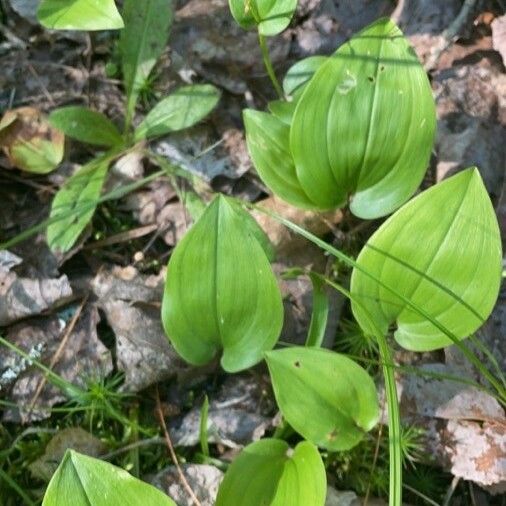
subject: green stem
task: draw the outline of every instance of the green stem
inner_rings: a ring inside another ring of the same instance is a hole
[[[389,506],[402,506],[402,460],[401,437],[400,413],[395,380],[390,351],[385,338],[380,332],[376,337],[379,347],[379,351],[382,363],[383,373],[385,383],[388,412],[389,442],[390,465]]]
[[[35,506],[35,502],[33,502],[18,484],[6,473],[0,467],[0,478],[12,488],[24,501],[26,506]]]
[[[277,78],[273,67],[265,37],[262,34],[258,33],[258,38],[260,47],[262,54],[263,60],[266,70],[273,85],[280,99],[284,100],[284,94],[281,86]]]

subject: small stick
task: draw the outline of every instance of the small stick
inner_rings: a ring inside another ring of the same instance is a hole
[[[163,431],[166,445],[169,451],[170,456],[176,468],[181,481],[185,489],[196,506],[202,506],[188,482],[179,464],[171,439],[165,422],[160,399],[158,389],[156,386],[156,411],[161,427]]]
[[[87,294],[76,311],[67,327],[64,335],[49,365],[49,369],[52,370],[59,360],[65,348],[86,303],[88,298]],[[38,385],[35,393],[29,405],[27,416],[31,414],[38,399],[43,389],[47,382],[47,376],[44,376]]]

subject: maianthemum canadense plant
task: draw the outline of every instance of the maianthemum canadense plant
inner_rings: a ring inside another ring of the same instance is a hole
[[[499,229],[491,202],[476,167],[468,169],[412,198],[424,176],[433,144],[436,122],[430,84],[413,50],[395,23],[384,18],[363,29],[329,57],[312,57],[294,64],[280,85],[270,61],[265,38],[279,33],[289,25],[297,0],[230,0],[231,13],[242,28],[257,29],[265,67],[280,98],[268,104],[269,112],[244,110],[244,120],[249,151],[259,176],[276,195],[298,208],[324,210],[347,206],[356,217],[371,219],[391,215],[374,233],[355,260],[281,216],[222,195],[216,196],[172,253],[169,263],[162,310],[163,325],[173,346],[188,363],[204,365],[220,354],[222,369],[233,374],[266,360],[283,423],[299,434],[301,440],[293,449],[280,433],[247,446],[230,465],[218,493],[216,506],[323,506],[326,494],[326,475],[319,449],[332,452],[354,448],[379,421],[380,413],[375,384],[368,372],[348,357],[321,347],[328,309],[322,286],[328,284],[349,298],[353,313],[363,332],[376,341],[380,354],[388,403],[390,466],[390,506],[402,505],[401,428],[389,339],[391,331],[399,346],[412,351],[431,351],[455,343],[488,381],[496,397],[506,405],[505,386],[485,368],[464,342],[488,318],[497,297],[501,276],[501,247]],[[110,163],[138,143],[195,124],[215,106],[220,94],[208,84],[180,89],[157,105],[135,130],[131,124],[139,92],[165,46],[171,19],[167,0],[124,1],[124,27],[120,41],[127,102],[124,132],[100,114],[75,106],[54,111],[50,121],[76,140],[105,147],[107,151],[85,166],[66,183],[53,202],[47,240],[55,249],[70,250],[94,212]],[[246,210],[248,206],[268,214],[352,268],[350,286],[343,286],[322,274],[310,272],[315,292],[313,316],[306,345],[275,349],[283,324],[282,296],[270,265],[272,250],[264,233]],[[69,451],[48,486],[43,506],[134,504],[153,506],[174,504],[168,497],[112,465]],[[40,21],[53,29],[120,29],[123,22],[112,0],[43,0],[39,10]]]

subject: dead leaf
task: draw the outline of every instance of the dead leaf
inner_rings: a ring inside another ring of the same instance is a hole
[[[50,441],[46,447],[44,454],[39,458],[29,465],[30,471],[35,478],[48,482],[51,478],[64,456],[67,449],[72,449],[80,453],[93,457],[98,457],[106,450],[106,446],[102,441],[83,429],[78,427],[61,429]]]
[[[99,316],[96,308],[88,306],[81,315],[69,337],[60,359],[54,367],[54,371],[64,379],[83,388],[90,381],[99,381],[112,372],[112,362],[110,353],[98,338],[96,327],[99,321]],[[58,388],[47,382],[32,407],[32,402],[44,376],[36,366],[32,366],[17,379],[10,393],[10,399],[17,404],[17,408],[10,408],[4,412],[4,419],[8,421],[34,421],[49,417],[52,406],[67,399]],[[43,348],[41,362],[47,365],[58,349],[68,323],[65,314],[44,318],[38,318],[12,326],[7,333],[6,339],[27,352],[41,343]],[[7,369],[18,359],[15,353],[0,348],[0,369]]]
[[[211,465],[193,464],[181,464],[182,471],[191,488],[200,502],[202,506],[214,506],[219,486],[223,478],[223,472]],[[179,506],[193,506],[194,502],[189,496],[187,491],[181,483],[181,479],[177,470],[174,466],[170,466],[158,473],[152,481],[153,485],[161,490],[171,497]]]
[[[9,267],[0,266],[0,326],[6,326],[18,320],[31,316],[38,315],[45,311],[63,303],[72,296],[72,291],[68,278],[64,275],[56,279],[50,278],[35,278],[21,277],[11,270],[15,265],[11,262]],[[22,262],[17,261],[18,264]]]
[[[506,66],[506,14],[502,16],[495,18],[491,25],[492,29],[492,33],[493,45],[494,49],[500,53],[502,57],[504,63]]]
[[[47,174],[56,168],[63,159],[65,139],[63,133],[50,125],[45,115],[35,108],[29,107],[24,107],[7,111],[0,122],[0,145],[12,166],[28,172],[40,174]]]
[[[127,391],[139,391],[154,383],[168,378],[187,368],[170,344],[162,328],[160,317],[160,302],[162,298],[164,279],[164,271],[157,276],[143,276],[133,267],[121,268],[117,267],[110,270],[103,270],[92,280],[92,288],[98,299],[98,305],[104,312],[108,322],[116,336],[116,346],[117,368],[125,373],[125,382],[123,388]]]

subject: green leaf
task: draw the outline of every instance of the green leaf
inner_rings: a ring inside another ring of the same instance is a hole
[[[114,0],[42,0],[38,9],[37,14],[38,19],[42,25],[49,29],[64,30],[83,30],[87,31],[120,29],[125,26],[115,4]]]
[[[278,406],[287,422],[306,439],[323,448],[333,451],[347,450],[358,444],[365,434],[375,426],[379,418],[379,410],[376,389],[373,381],[366,371],[346,356],[323,349],[303,347],[292,347],[265,353]]]
[[[220,91],[215,87],[208,84],[196,85],[185,86],[180,88],[156,105],[137,128],[135,132],[135,137],[136,141],[157,137],[193,126],[209,114],[216,106],[220,98]]]
[[[271,113],[289,127],[291,125],[295,111],[296,105],[296,101],[288,101],[279,99],[281,100],[275,100],[268,103],[268,108]],[[288,140],[287,142],[287,150],[288,148]]]
[[[140,92],[145,85],[153,68],[166,46],[173,15],[172,0],[125,0],[123,11],[126,28],[122,31],[120,41],[120,49],[122,60],[124,83],[127,94],[127,126],[130,124]]]
[[[301,60],[292,66],[288,71],[283,81],[283,87],[284,93],[288,96],[300,95],[316,72],[323,64],[327,62],[328,57],[324,56],[312,56]]]
[[[135,478],[122,469],[100,460],[69,450],[49,483],[42,506],[90,506],[108,506],[112,505],[133,506],[177,506],[170,498],[154,487]]]
[[[316,274],[310,273],[309,276],[311,280],[313,289],[312,306],[312,313],[306,343],[306,347],[319,347],[322,345],[324,338],[327,324],[329,309],[329,300],[325,282]]]
[[[49,120],[52,125],[62,131],[67,136],[82,142],[102,146],[112,147],[123,143],[122,136],[116,127],[107,117],[100,113],[81,106],[70,106],[55,110],[49,115]]]
[[[93,216],[107,173],[109,164],[112,158],[110,155],[105,155],[84,166],[77,172],[69,178],[55,196],[51,206],[50,219],[56,219],[47,227],[47,241],[52,251],[66,252],[71,249]]]
[[[298,444],[295,450],[291,450],[286,442],[276,439],[263,439],[246,447],[232,463],[228,469],[218,493],[216,506],[323,506],[326,498],[326,475],[324,466],[317,449],[310,443],[305,441]]]
[[[497,298],[501,279],[501,242],[499,228],[492,204],[477,169],[467,169],[422,193],[400,209],[381,226],[365,245],[357,260],[360,267],[429,315],[460,339],[466,338],[480,327],[489,315]],[[396,323],[395,339],[406,349],[417,351],[431,351],[451,344],[451,340],[425,317],[356,267],[352,273],[351,292],[372,317],[377,326],[385,333],[391,324]],[[369,334],[373,333],[359,304],[353,303],[352,308],[359,325]]]
[[[283,121],[272,115],[258,111],[246,109],[242,112],[246,131],[246,139],[249,152],[256,169],[265,184],[284,200],[298,207],[307,208],[313,208],[318,207],[301,188],[297,178],[295,166],[289,148],[289,128]]]
[[[169,262],[162,311],[162,319],[165,330],[176,350],[185,360],[194,365],[205,365],[223,348],[222,365],[227,372],[235,372],[248,368],[262,360],[264,351],[272,349],[279,336],[283,320],[283,307],[280,292],[266,255],[234,206],[223,196],[218,196],[176,247]]]
[[[273,36],[283,31],[289,25],[297,6],[297,0],[229,0],[230,9],[234,18],[239,25],[245,29],[250,29],[257,26],[260,34],[266,36]]]
[[[320,210],[342,206],[351,197],[350,210],[360,218],[376,218],[390,213],[402,204],[413,194],[423,178],[431,153],[436,125],[435,108],[429,81],[412,48],[397,26],[389,19],[382,19],[367,27],[345,44],[320,67],[307,85],[296,108],[290,133],[290,146],[300,187]]]

